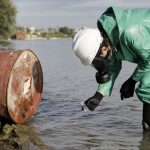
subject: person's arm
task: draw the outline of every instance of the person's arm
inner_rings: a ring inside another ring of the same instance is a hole
[[[132,50],[137,56],[138,58],[137,62],[138,64],[133,73],[131,77],[133,80],[137,81],[141,79],[145,72],[150,71],[150,44],[149,40],[150,36],[150,31],[147,31],[147,29],[144,29],[137,26],[138,27],[135,27],[133,31],[131,30],[127,30],[125,33],[125,37],[128,44]]]
[[[145,72],[150,71],[150,60],[146,61],[147,60],[144,61],[139,63],[135,70],[134,71],[131,77],[132,79],[136,81],[140,80]]]
[[[114,54],[109,61],[108,65],[108,69],[110,74],[110,81],[107,82],[103,84],[99,84],[98,90],[97,91],[94,95],[94,96],[91,97],[86,100],[82,105],[82,110],[88,111],[92,111],[98,106],[100,102],[103,98],[105,96],[110,95],[114,84],[115,80],[117,77],[121,69],[122,65],[121,61],[117,60],[115,56],[115,54]]]
[[[134,93],[135,85],[143,76],[145,72],[150,71],[150,44],[149,39],[150,35],[150,31],[148,31],[148,28],[143,28],[143,27],[139,25],[135,25],[134,27],[129,28],[125,31],[123,35],[124,37],[124,41],[129,48],[130,51],[134,52],[136,61],[137,62],[137,66],[134,71],[130,78],[126,81],[125,81],[121,87],[120,91],[121,97],[121,99],[133,97]]]

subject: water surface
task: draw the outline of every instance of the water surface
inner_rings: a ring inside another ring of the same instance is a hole
[[[123,63],[123,68],[115,84],[111,97],[105,97],[98,108],[93,112],[85,112],[81,111],[80,103],[93,95],[96,91],[98,85],[95,80],[95,72],[94,68],[82,66],[78,60],[74,55],[71,48],[72,46],[71,40],[36,40],[34,41],[13,41],[14,47],[16,49],[32,49],[36,54],[40,60],[43,69],[44,79],[44,88],[41,102],[36,113],[30,121],[29,124],[35,129],[38,136],[47,148],[49,150],[121,150],[146,150],[150,149],[150,133],[143,134],[141,123],[142,121],[142,103],[137,99],[136,95],[132,98],[121,101],[119,93],[120,87],[125,80],[130,76],[136,66],[129,63]],[[30,145],[30,149],[36,149],[38,148]]]

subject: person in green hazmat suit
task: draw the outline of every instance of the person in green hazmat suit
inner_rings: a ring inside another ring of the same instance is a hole
[[[122,60],[131,62],[137,64],[137,66],[128,80],[123,83],[120,90],[121,99],[133,97],[134,91],[136,92],[137,96],[143,103],[143,119],[142,124],[144,130],[150,130],[150,9],[123,9],[115,7],[109,7],[99,18],[97,22],[97,29],[88,28],[82,29],[75,35],[73,42],[73,50],[75,54],[80,60],[84,65],[90,65],[94,67],[97,71],[96,76],[96,80],[99,84],[98,89],[94,95],[85,101],[82,107],[83,110],[88,110],[93,111],[97,107],[104,96],[110,96],[113,88],[114,83],[121,69],[122,65]],[[135,90],[135,86],[138,81],[138,87]]]

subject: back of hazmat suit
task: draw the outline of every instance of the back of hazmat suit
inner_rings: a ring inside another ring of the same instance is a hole
[[[116,50],[113,51],[113,53],[112,57],[108,60],[109,72],[111,77],[110,81],[104,84],[100,84],[98,88],[98,91],[104,95],[104,96],[111,95],[111,94],[115,79],[116,79],[121,69],[122,65],[122,60],[132,62],[137,64],[137,66],[133,73],[131,77],[136,81],[139,81],[139,85],[136,89],[136,93],[139,99],[143,102],[149,103],[150,105],[150,9],[133,9],[123,10],[119,8],[111,7],[110,6],[99,18],[97,23],[99,30],[102,26],[105,31],[111,43]]]

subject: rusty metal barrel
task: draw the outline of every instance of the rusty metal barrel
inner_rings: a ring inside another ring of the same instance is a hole
[[[41,97],[43,86],[43,75],[41,65],[39,60],[33,51],[31,50],[25,49],[27,50],[16,50],[0,51],[0,116],[1,116],[10,120],[14,122],[15,123],[24,123],[28,121],[33,115],[37,109],[41,99]]]

